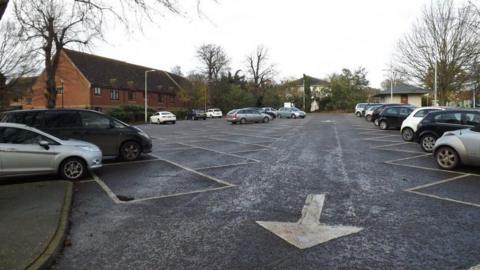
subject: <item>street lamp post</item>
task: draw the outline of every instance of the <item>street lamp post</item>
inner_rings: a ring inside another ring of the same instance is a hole
[[[144,91],[145,89],[144,96],[144,112],[145,122],[147,125],[148,121],[148,114],[147,116],[148,110],[148,78],[147,80],[148,73],[156,71],[157,70],[149,70],[145,71],[145,86]]]
[[[434,74],[434,106],[438,106],[437,91],[437,76],[438,63],[435,55],[435,59]]]
[[[62,88],[61,86],[62,89],[62,93],[61,91],[62,95],[62,110],[64,107],[64,81],[62,78],[61,82]]]

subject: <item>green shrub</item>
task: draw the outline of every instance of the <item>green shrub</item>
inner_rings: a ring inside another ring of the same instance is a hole
[[[169,111],[175,115],[176,115],[177,120],[183,120],[185,119],[187,115],[189,110],[184,108],[172,108],[167,110]]]
[[[119,107],[111,109],[106,112],[107,114],[120,120],[127,123],[137,123],[144,122],[144,108],[143,106],[135,105],[122,105]],[[155,113],[155,110],[148,108],[147,115],[149,117]]]

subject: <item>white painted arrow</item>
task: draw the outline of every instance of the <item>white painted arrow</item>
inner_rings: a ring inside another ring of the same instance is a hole
[[[360,232],[364,228],[349,226],[340,226],[342,225],[332,226],[326,225],[319,222],[325,198],[325,194],[311,194],[307,196],[305,205],[303,208],[301,218],[296,223],[288,222],[279,222],[257,221],[257,223],[266,229],[275,234],[284,240],[300,249],[306,249],[331,240],[351,234]]]

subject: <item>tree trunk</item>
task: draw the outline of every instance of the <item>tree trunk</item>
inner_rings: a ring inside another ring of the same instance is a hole
[[[0,112],[3,111],[7,110],[9,106],[9,101],[10,101],[7,89],[6,82],[6,78],[1,72],[0,75]]]
[[[56,99],[57,95],[56,82],[55,78],[56,72],[55,59],[53,59],[52,54],[55,33],[53,25],[53,19],[50,19],[48,23],[48,37],[44,46],[45,58],[45,70],[47,78],[46,83],[46,91],[45,95],[47,100],[46,107],[50,109],[56,107]]]
[[[0,0],[0,22],[5,12],[9,2],[9,0]]]

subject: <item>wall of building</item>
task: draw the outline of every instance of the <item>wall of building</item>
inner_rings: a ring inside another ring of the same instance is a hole
[[[63,98],[63,105],[62,102],[62,95],[57,93],[56,108],[88,108],[90,104],[90,96],[89,94],[90,84],[66,56],[62,53],[60,58],[59,65],[56,77],[56,81],[57,87],[61,87],[63,82],[63,87],[64,91]],[[22,105],[22,109],[45,108],[47,101],[45,96],[46,90],[46,83],[47,77],[44,71],[32,87],[32,96],[27,96],[23,98]],[[29,101],[31,98],[31,105]]]
[[[119,90],[119,99],[115,100],[111,98],[111,89],[101,88],[101,95],[95,95],[94,90],[95,89],[64,53],[62,53],[60,60],[56,78],[57,87],[61,87],[63,82],[63,88],[64,90],[62,102],[62,94],[57,94],[56,108],[78,108],[95,109],[103,111],[125,104],[134,104],[144,106],[144,93],[143,89],[135,90]],[[45,108],[47,101],[45,96],[46,90],[46,81],[47,77],[45,73],[42,73],[33,86],[31,96],[25,96],[22,100],[22,109],[29,109]],[[171,108],[186,107],[189,105],[179,101],[175,94],[161,94],[154,92],[149,92],[148,98],[149,107],[158,110]],[[134,93],[134,99],[129,99],[128,92]]]
[[[422,95],[410,95],[412,94],[408,95],[408,104],[418,107],[421,107],[422,105]],[[394,93],[393,97],[393,100],[391,100],[390,96],[384,96],[380,98],[380,103],[396,103],[400,104],[401,102],[401,95],[396,95]]]

